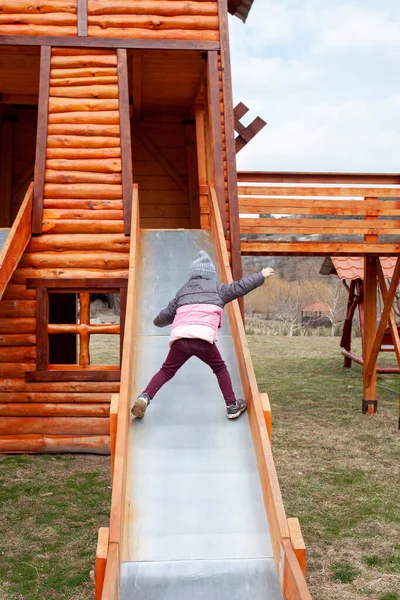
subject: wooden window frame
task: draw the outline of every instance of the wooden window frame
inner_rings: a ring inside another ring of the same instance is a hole
[[[120,334],[120,363],[121,365],[125,320],[125,314],[127,294],[127,279],[114,279],[61,279],[57,280],[41,279],[27,279],[27,287],[37,289],[36,312],[36,371],[26,373],[26,381],[120,381],[121,369],[112,365],[89,365],[89,336],[107,332],[107,330],[114,329],[110,334]],[[49,363],[49,335],[60,333],[68,333],[67,328],[72,329],[71,335],[78,334],[81,340],[80,359],[79,364],[73,365],[53,365]],[[49,324],[49,294],[56,294],[63,293],[79,294],[81,298],[81,310],[80,323],[73,325]],[[100,325],[90,325],[90,293],[120,293],[120,322],[118,326]],[[118,332],[114,330],[118,327]]]

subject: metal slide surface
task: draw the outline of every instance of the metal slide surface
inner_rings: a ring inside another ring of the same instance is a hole
[[[282,598],[272,550],[249,424],[246,414],[236,421],[226,420],[224,403],[215,376],[207,366],[193,357],[159,393],[150,406],[144,420],[132,422],[129,436],[128,472],[120,589],[120,600],[273,600]],[[138,394],[160,367],[168,352],[168,339],[170,328],[158,329],[153,326],[152,320],[187,280],[189,266],[199,249],[203,249],[216,259],[210,234],[200,230],[142,231],[139,279],[138,360],[134,394]],[[241,385],[227,315],[224,322],[218,345],[231,373],[236,393],[241,395]]]

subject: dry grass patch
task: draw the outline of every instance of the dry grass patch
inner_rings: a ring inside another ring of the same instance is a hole
[[[308,549],[308,576],[311,593],[315,600],[400,600],[400,506],[398,500],[400,477],[399,463],[398,400],[397,394],[379,386],[379,412],[373,419],[361,415],[362,382],[360,366],[354,365],[352,370],[343,369],[337,338],[282,338],[253,336],[249,340],[260,390],[269,392],[273,414],[273,448],[287,515],[299,517]],[[383,376],[379,378],[379,385],[395,391],[399,389],[399,381],[396,376]],[[384,362],[393,361],[393,356],[385,355]]]

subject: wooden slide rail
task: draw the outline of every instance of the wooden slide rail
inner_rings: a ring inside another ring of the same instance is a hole
[[[292,534],[295,529],[287,520],[283,504],[266,422],[268,418],[268,403],[261,396],[258,389],[238,301],[233,301],[227,308],[244,392],[248,405],[248,414],[257,461],[276,565],[283,593],[284,600],[311,600],[304,573],[295,552],[304,554],[305,549],[298,526],[296,534]],[[232,277],[228,253],[215,189],[210,186],[210,202],[211,224],[219,269],[224,280],[228,283],[232,281]],[[305,564],[303,559],[303,569]]]
[[[33,193],[33,183],[31,183],[27,191],[16,218],[11,228],[4,246],[0,254],[0,299],[1,299],[8,283],[18,264],[31,238],[32,233],[31,229],[32,219]]]
[[[132,202],[131,233],[125,327],[122,359],[120,393],[113,396],[110,412],[110,434],[112,469],[112,492],[108,547],[103,586],[97,593],[96,600],[118,600],[118,592],[123,520],[125,506],[124,502],[127,473],[128,440],[130,421],[130,407],[135,359],[134,336],[134,322],[136,311],[137,289],[137,267],[139,259],[139,242],[140,232],[138,187],[135,183],[133,187]],[[96,569],[97,578],[102,577],[100,570],[99,574]],[[101,569],[105,568],[103,563]]]
[[[240,230],[243,235],[258,235],[260,239],[241,241],[242,254],[290,254],[339,255],[377,253],[389,255],[399,253],[400,245],[394,236],[400,235],[400,191],[398,176],[386,176],[354,174],[350,179],[350,174],[304,174],[294,174],[252,173],[247,174],[249,181],[244,181],[245,173],[239,175],[239,194]],[[290,236],[290,241],[278,239],[285,235]],[[325,235],[325,239],[316,241],[315,236]]]

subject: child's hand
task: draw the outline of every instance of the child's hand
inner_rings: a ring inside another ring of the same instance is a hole
[[[274,270],[272,268],[268,267],[263,269],[262,268],[262,273],[265,278],[267,278],[272,275],[274,275]]]

